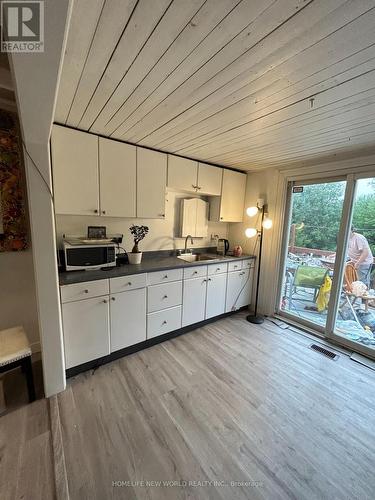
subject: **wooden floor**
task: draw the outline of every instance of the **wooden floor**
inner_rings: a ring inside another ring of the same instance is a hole
[[[268,322],[260,327],[248,324],[240,313],[190,333],[70,379],[67,390],[58,396],[62,440],[70,498],[75,500],[92,499],[224,499],[373,499],[375,487],[375,372],[352,361],[344,355],[334,362],[309,349],[310,340],[291,331],[279,329]],[[5,421],[6,435],[1,435],[1,457],[0,498],[18,498],[33,474],[40,486],[46,480],[42,496],[29,495],[24,498],[50,498],[52,480],[45,415],[40,401],[28,407],[28,417],[18,416],[23,434],[18,433],[17,421]],[[27,456],[21,459],[20,449],[22,438],[27,438]],[[30,470],[22,468],[34,451],[35,455]],[[7,438],[16,433],[16,442],[10,446]],[[4,421],[0,419],[0,429],[4,429]],[[12,451],[16,456],[6,458]],[[43,460],[47,464],[42,473]]]

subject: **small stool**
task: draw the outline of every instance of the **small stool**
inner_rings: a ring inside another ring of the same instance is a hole
[[[0,331],[0,374],[6,372],[20,366],[25,375],[27,384],[29,402],[35,401],[35,392],[31,359],[31,349],[25,332],[22,326],[12,328]],[[4,398],[2,392],[2,384],[0,379],[0,403],[4,403]]]

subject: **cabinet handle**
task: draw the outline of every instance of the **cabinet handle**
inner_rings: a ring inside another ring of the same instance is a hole
[[[104,304],[107,304],[108,302],[105,298],[103,301]]]
[[[192,184],[192,187],[195,189],[197,189],[197,186]]]
[[[129,282],[125,285],[127,286],[131,286],[132,284],[132,282]]]
[[[162,277],[164,278],[162,279],[167,279],[168,277],[168,275],[166,275]]]
[[[165,295],[161,298],[166,299],[169,297],[166,295]]]
[[[162,214],[158,214],[159,217],[165,217],[165,215],[163,212]]]
[[[89,293],[89,291],[90,290],[86,289],[85,288],[84,293],[88,294],[86,293]]]
[[[203,279],[202,283],[207,282],[207,279]]]
[[[212,279],[210,278],[208,278],[208,281],[212,281]]]
[[[216,269],[216,271],[220,271],[220,267]]]
[[[203,189],[199,186],[196,186],[197,191],[198,190],[199,190]]]
[[[162,323],[162,325],[167,324],[167,321],[165,319]]]
[[[193,272],[194,275],[199,273],[196,271]]]
[[[111,300],[114,301],[117,299],[115,297],[111,297]]]
[[[94,213],[96,213],[97,215],[98,211],[97,209],[96,209],[94,209]]]
[[[102,214],[106,214],[106,211],[104,210],[102,210]]]
[[[220,217],[220,220],[223,220],[223,217]]]

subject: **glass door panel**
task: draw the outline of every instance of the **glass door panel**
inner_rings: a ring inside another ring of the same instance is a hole
[[[350,341],[354,343],[359,347],[375,350],[375,272],[374,268],[375,242],[375,177],[356,180],[356,187],[353,205],[351,226],[346,250],[344,271],[335,323],[334,333],[346,343]]]
[[[283,281],[281,286],[279,314],[289,316],[302,323],[306,323],[322,331],[325,331],[331,286],[334,278],[334,268],[338,234],[340,226],[346,186],[346,181],[334,181],[330,182],[309,183],[302,185],[294,183],[290,190],[289,209],[289,219],[286,255],[284,266]]]

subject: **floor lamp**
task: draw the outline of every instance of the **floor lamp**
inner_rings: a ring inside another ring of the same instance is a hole
[[[246,228],[245,233],[246,237],[251,238],[255,237],[255,236],[259,237],[259,244],[258,267],[256,287],[256,291],[255,304],[254,314],[249,314],[246,318],[248,322],[255,324],[260,324],[264,322],[264,319],[262,315],[258,315],[258,298],[260,278],[261,263],[263,240],[263,233],[264,229],[270,229],[272,226],[272,220],[268,216],[267,205],[265,204],[263,199],[258,199],[256,206],[247,208],[246,212],[249,217],[253,217],[256,215],[261,214],[261,226],[260,230],[256,228]]]

